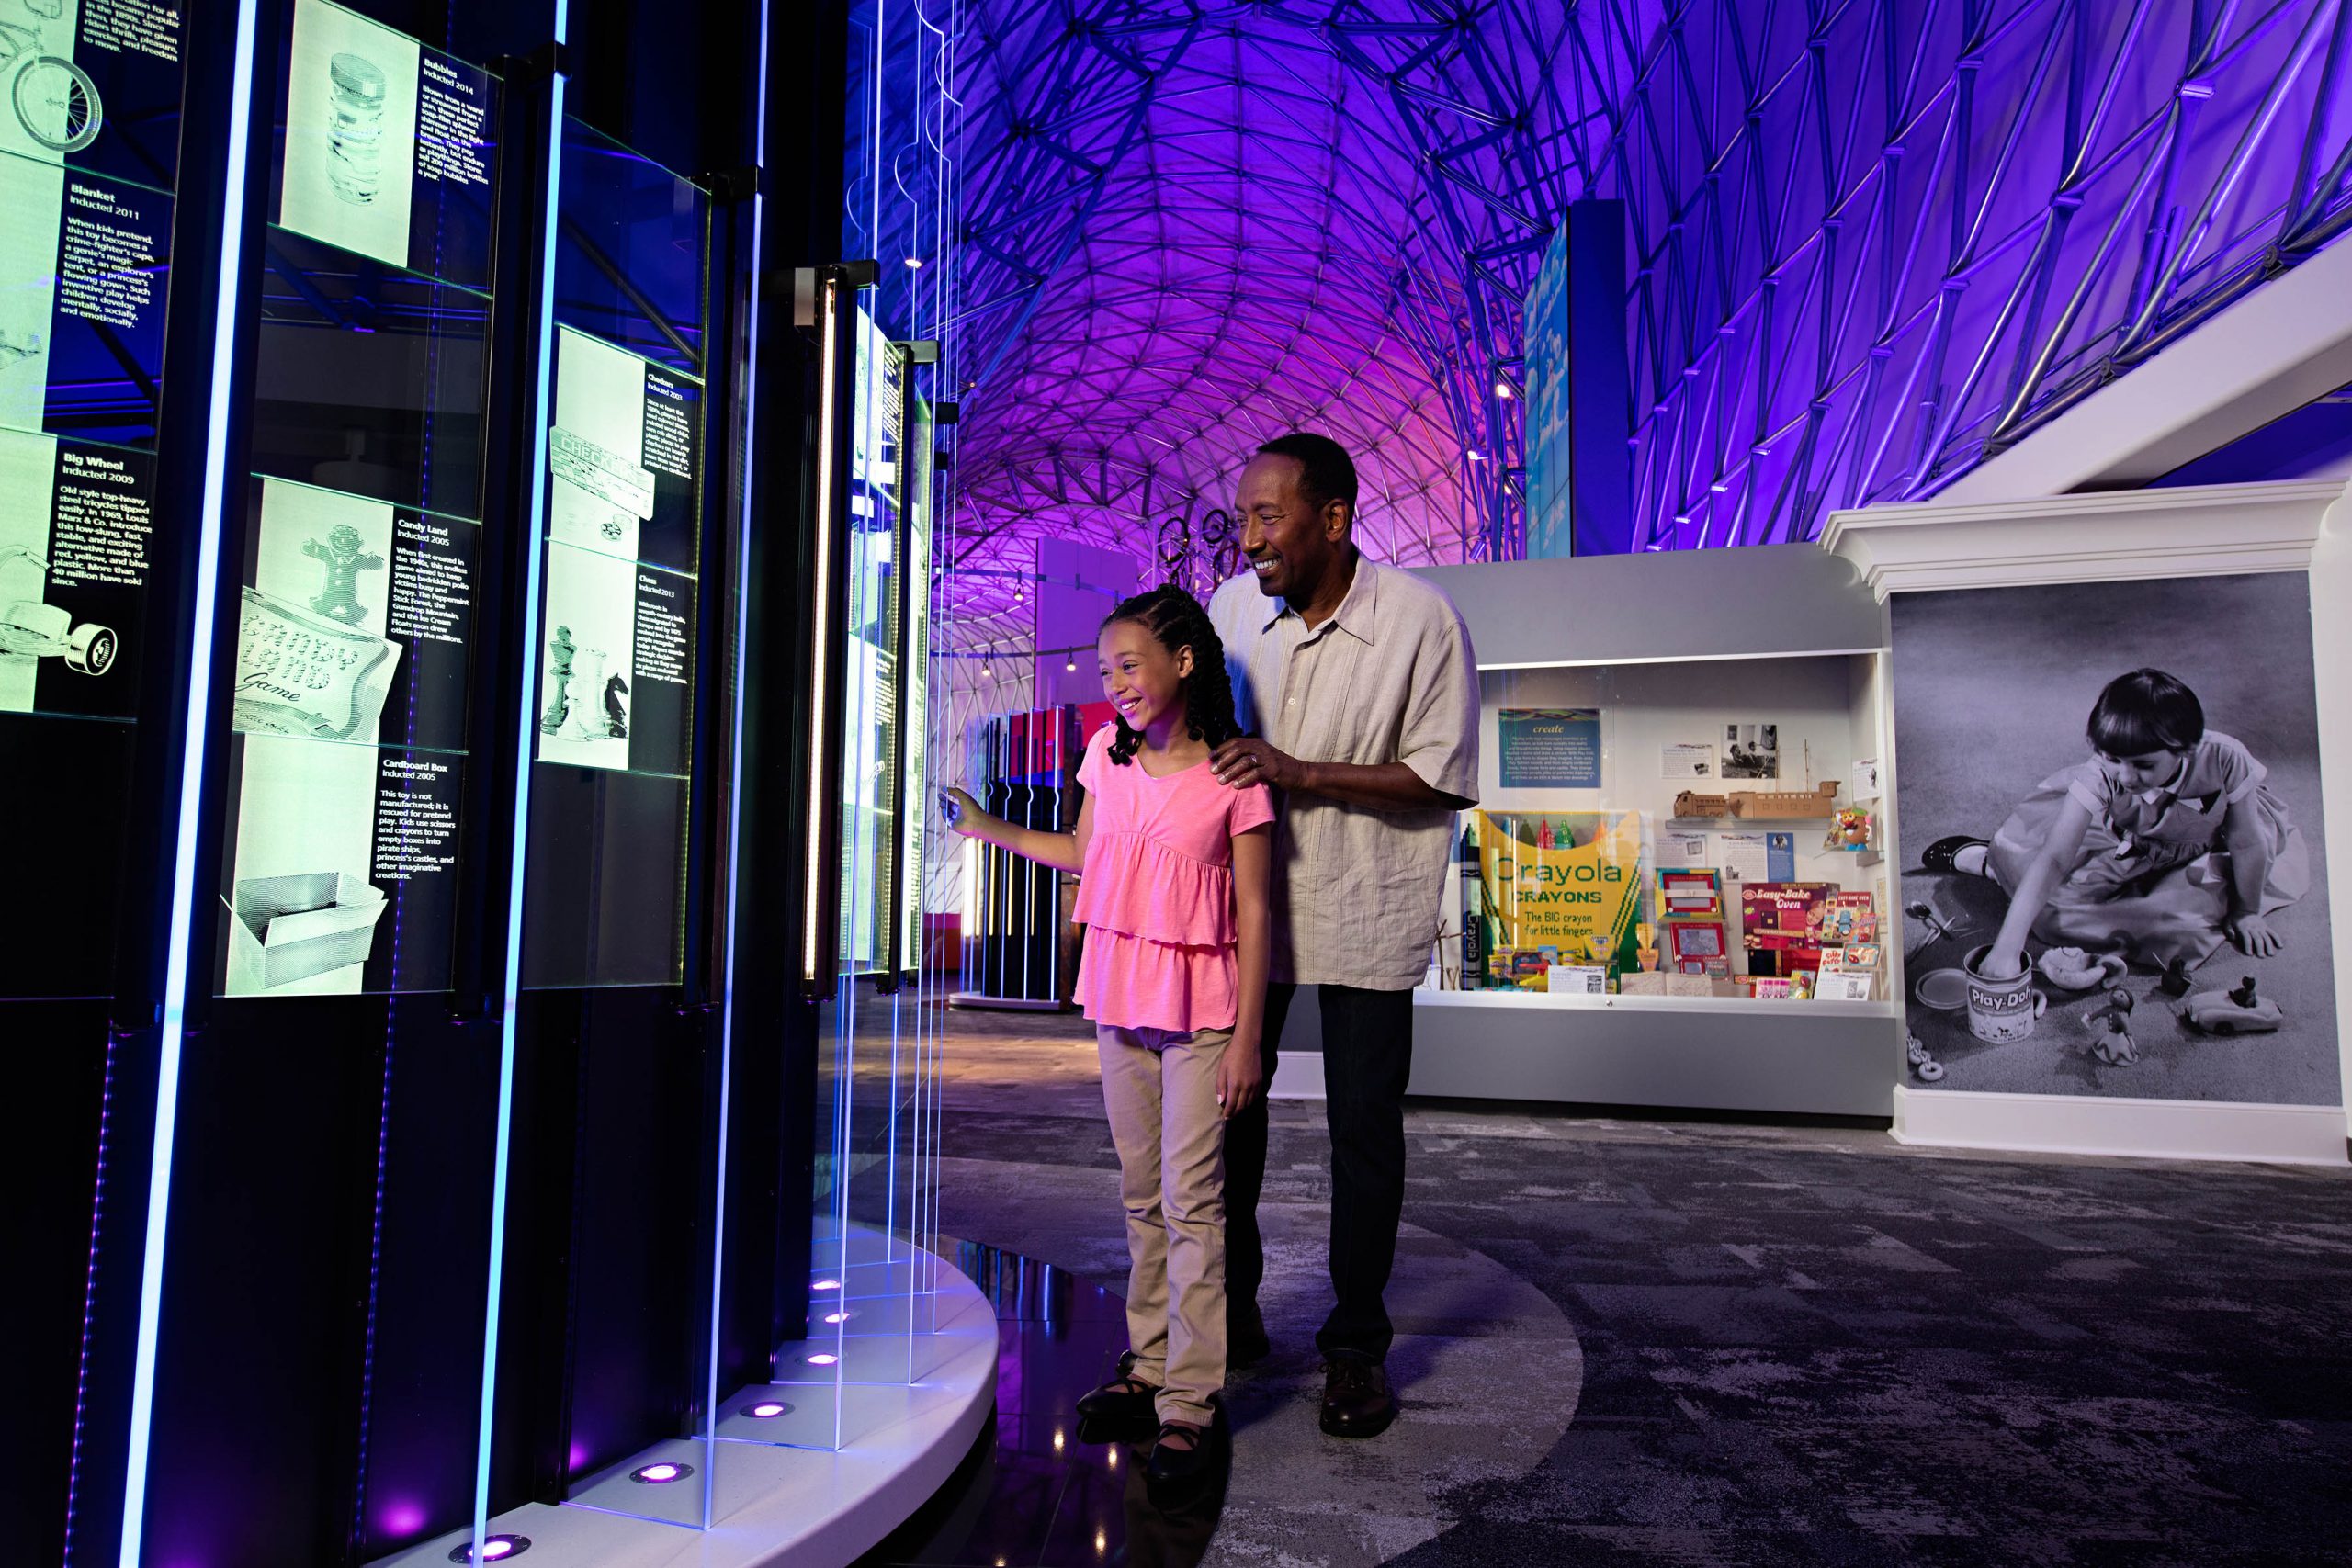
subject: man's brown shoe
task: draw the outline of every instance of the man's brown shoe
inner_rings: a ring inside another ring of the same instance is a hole
[[[1383,1367],[1374,1362],[1336,1357],[1326,1363],[1327,1382],[1321,1407],[1320,1427],[1327,1435],[1352,1438],[1373,1438],[1387,1428],[1396,1415],[1397,1405]]]

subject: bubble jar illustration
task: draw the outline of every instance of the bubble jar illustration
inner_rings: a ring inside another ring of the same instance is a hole
[[[358,625],[368,613],[356,594],[359,571],[382,569],[384,558],[364,550],[364,539],[356,528],[345,524],[333,528],[324,546],[314,538],[303,541],[303,554],[323,562],[324,581],[321,592],[309,601],[311,610],[346,625]]]
[[[346,203],[364,206],[375,202],[380,187],[383,125],[388,80],[379,67],[364,56],[345,52],[334,54],[330,62],[333,117],[328,176],[334,195]]]

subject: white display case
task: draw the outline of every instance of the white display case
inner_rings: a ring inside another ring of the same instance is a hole
[[[1617,921],[1603,939],[1614,984],[1634,988],[1675,961],[1657,922],[1660,869],[1711,868],[1724,874],[1723,973],[1680,982],[1708,994],[1570,994],[1544,987],[1539,960],[1520,958],[1523,979],[1458,989],[1452,964],[1415,994],[1414,1095],[1887,1117],[1904,1063],[1895,880],[1878,848],[1828,849],[1828,800],[1882,816],[1888,777],[1887,658],[1882,610],[1850,566],[1807,546],[1427,569],[1460,606],[1480,660],[1480,827],[1510,832],[1501,855],[1566,863],[1570,841],[1622,870],[1638,831],[1637,908],[1593,916]],[[1873,896],[1882,952],[1868,1000],[1763,998],[1745,993],[1749,972],[1810,961],[1795,941],[1750,955],[1743,941],[1740,892],[1758,881]],[[1309,1095],[1321,1091],[1319,1010],[1305,994],[1292,1011],[1273,1092]],[[1814,794],[1815,815],[1677,815],[1683,794]],[[1769,736],[1771,777],[1724,777],[1732,744],[1752,772]],[[1448,890],[1442,961],[1463,931],[1461,885]],[[1525,954],[1544,942],[1489,925],[1487,940]],[[1647,925],[1660,953],[1645,964],[1638,941],[1617,931]],[[1479,863],[1501,882],[1490,843]],[[1520,842],[1542,838],[1542,856]]]

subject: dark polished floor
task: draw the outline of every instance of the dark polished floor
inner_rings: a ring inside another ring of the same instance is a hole
[[[2344,1170],[1984,1156],[1903,1149],[1879,1131],[1576,1118],[1501,1107],[1418,1105],[1409,1112],[1410,1182],[1393,1307],[1404,1417],[1382,1438],[1349,1445],[1316,1430],[1313,1331],[1326,1303],[1321,1250],[1328,1154],[1317,1105],[1278,1103],[1266,1203],[1273,1358],[1229,1383],[1234,1462],[1206,1562],[1215,1564],[1758,1563],[2305,1564],[2352,1562],[2352,1174]],[[1068,1404],[1116,1357],[1125,1252],[1090,1038],[1078,1020],[956,1015],[950,1016],[944,1228],[1038,1261],[1037,1280],[1070,1278],[1067,1306],[1028,1286],[1006,1295],[1007,1373],[989,1479],[969,1489],[986,1555],[925,1555],[899,1542],[892,1562],[1057,1564],[1159,1560],[1126,1509],[1128,1455],[1072,1449]]]
[[[1190,1568],[1203,1559],[1218,1521],[1227,1479],[1221,1464],[1206,1481],[1173,1489],[1149,1483],[1144,1471],[1148,1444],[1105,1440],[1078,1418],[1076,1401],[1112,1377],[1126,1341],[1122,1298],[1102,1285],[995,1247],[957,1243],[950,1256],[994,1303],[1001,1329],[996,1415],[956,1474],[927,1508],[860,1561],[859,1568],[1008,1568],[1012,1565],[1126,1563],[1145,1568]]]

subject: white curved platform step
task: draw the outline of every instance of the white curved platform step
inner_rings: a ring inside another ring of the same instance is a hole
[[[490,1532],[526,1537],[531,1547],[512,1560],[526,1568],[762,1568],[788,1562],[794,1568],[840,1568],[867,1551],[929,1500],[965,1457],[994,1405],[999,1331],[992,1306],[970,1280],[944,1260],[939,1263],[935,1332],[918,1340],[922,1376],[912,1383],[846,1384],[841,1390],[842,1449],[787,1448],[729,1436],[764,1426],[722,1416],[716,1445],[688,1438],[657,1445],[579,1484],[565,1505],[529,1505],[491,1518]],[[707,1531],[604,1510],[616,1498],[644,1506],[645,1491],[627,1479],[639,1467],[663,1461],[703,1466],[710,1449],[713,1525]],[[471,1537],[461,1529],[384,1561],[399,1568],[441,1568]],[[809,1384],[769,1384],[776,1399],[811,1409]],[[769,1391],[756,1385],[728,1397],[722,1410],[735,1412]]]

